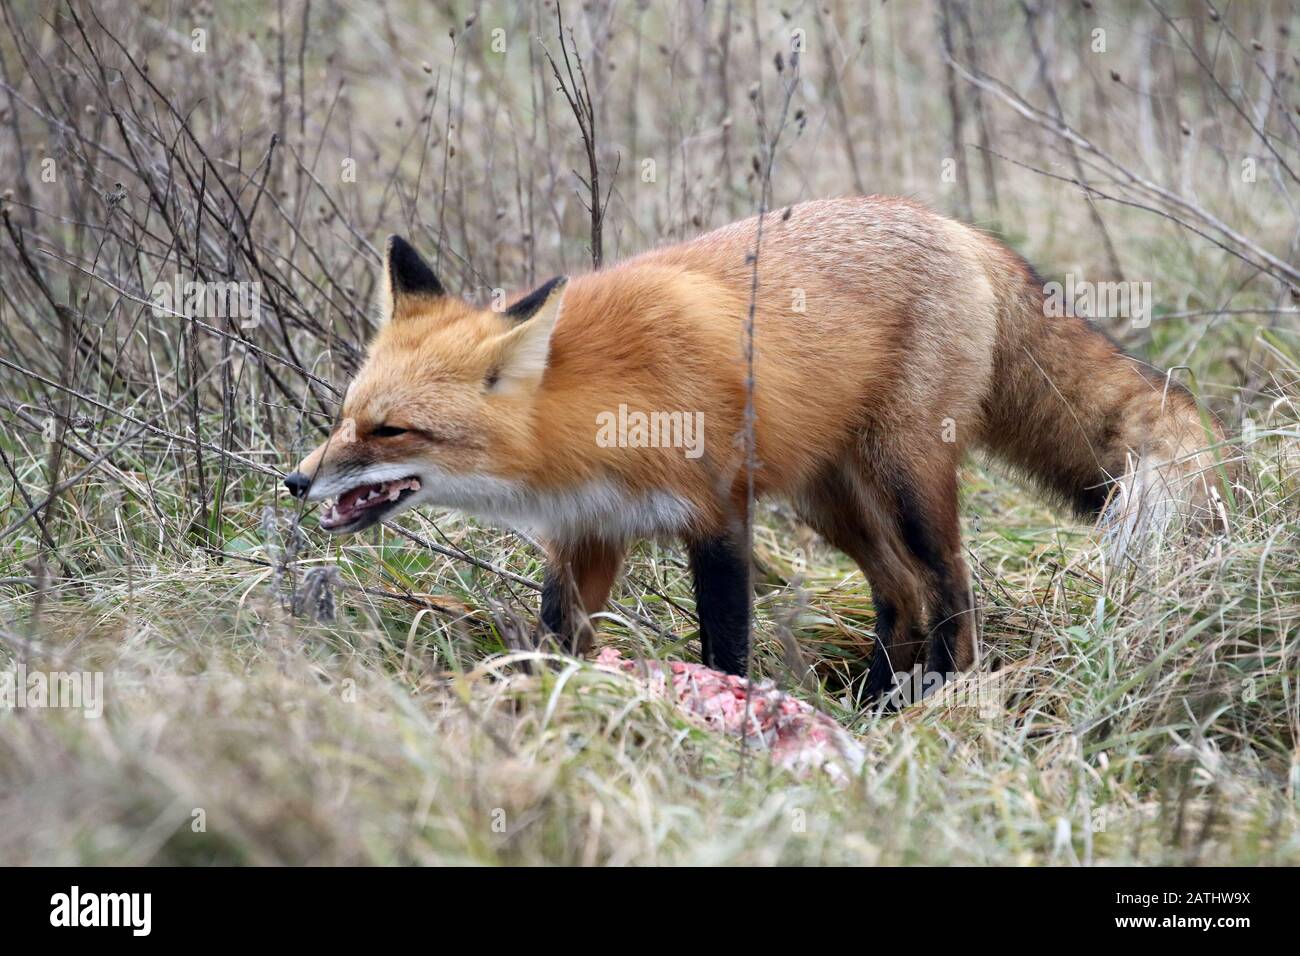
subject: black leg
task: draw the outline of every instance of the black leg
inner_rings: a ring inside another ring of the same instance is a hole
[[[742,675],[747,674],[751,604],[750,555],[744,541],[729,536],[692,541],[688,547],[691,568],[694,576],[701,640],[705,664],[731,674]]]
[[[545,629],[557,639],[561,649],[565,652],[572,654],[577,652],[580,636],[575,625],[577,594],[572,575],[567,566],[553,563],[548,565],[544,574],[541,602],[541,620]]]
[[[934,587],[933,608],[930,620],[931,633],[926,671],[931,675],[940,675],[939,684],[973,666],[976,661],[976,643],[977,637],[976,618],[969,586],[969,574],[959,557],[951,563],[946,562],[934,570]]]
[[[876,612],[875,632],[876,646],[868,671],[865,690],[867,702],[881,708],[884,713],[894,713],[920,698],[923,687],[922,676],[914,665],[904,668],[898,667],[899,659],[905,657],[914,663],[916,655],[911,649],[924,645],[924,634],[916,629],[904,629],[901,635],[897,609],[883,596],[872,596]]]
[[[876,612],[875,631],[875,647],[868,671],[866,689],[867,700],[874,701],[887,696],[894,690],[894,667],[888,649],[893,642],[897,619],[897,612],[892,604],[878,595],[873,595],[873,604]]]
[[[938,505],[927,511],[922,507],[920,498],[906,488],[899,495],[899,521],[903,537],[912,553],[928,572],[931,607],[929,617],[930,641],[925,671],[927,675],[939,675],[940,684],[956,673],[972,665],[974,653],[974,622],[968,586],[969,575],[961,558],[960,526],[957,520],[955,478],[952,487],[945,489]]]
[[[965,588],[956,586],[945,567],[935,572],[935,608],[932,617],[932,626],[927,671],[944,675],[945,680],[960,669],[956,661],[961,625],[970,613],[969,597]]]
[[[543,631],[549,631],[562,652],[575,655],[585,654],[594,643],[595,627],[590,617],[603,609],[621,569],[625,550],[623,542],[598,539],[554,540],[547,544],[548,561],[543,582],[541,606],[541,622]]]

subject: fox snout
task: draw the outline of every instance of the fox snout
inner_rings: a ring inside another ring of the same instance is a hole
[[[299,499],[305,498],[312,481],[311,477],[300,471],[294,471],[284,477],[284,484],[293,497]]]

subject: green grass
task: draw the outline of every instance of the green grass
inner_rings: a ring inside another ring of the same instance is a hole
[[[178,560],[130,505],[117,523],[99,486],[82,486],[63,509],[66,557],[98,565],[75,587],[46,594],[38,611],[31,586],[5,586],[8,635],[31,669],[104,670],[107,695],[101,720],[62,710],[18,710],[1,715],[0,861],[7,863],[1300,863],[1296,753],[1300,562],[1297,551],[1295,434],[1258,440],[1233,535],[1164,550],[1149,566],[1106,570],[1087,528],[1064,527],[1024,495],[972,467],[965,503],[984,629],[983,681],[1000,702],[995,713],[932,705],[877,719],[855,702],[872,623],[867,588],[856,569],[772,507],[759,530],[758,667],[825,707],[861,738],[869,757],[862,776],[841,790],[819,776],[799,781],[728,738],[702,730],[628,680],[576,664],[526,675],[505,655],[535,596],[513,598],[501,580],[381,530],[342,547],[321,537],[309,518],[297,560],[285,566],[262,509],[274,505],[261,480],[236,482],[220,523],[227,552],[241,557]],[[609,620],[601,637],[630,654],[694,654],[683,560],[672,548],[642,546],[617,599],[681,636],[678,643]],[[521,540],[438,516],[446,538],[525,577],[538,574],[536,553]],[[324,565],[338,568],[333,622],[292,614],[291,588]],[[813,678],[798,682],[778,635],[795,635]],[[0,576],[21,578],[26,548],[9,544]],[[409,528],[437,539],[427,516],[407,516]],[[442,608],[421,613],[411,599]]]

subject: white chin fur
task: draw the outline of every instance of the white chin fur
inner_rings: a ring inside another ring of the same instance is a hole
[[[419,478],[421,489],[404,497],[384,518],[389,518],[412,507],[426,505],[460,511],[493,523],[562,535],[595,534],[611,537],[650,537],[678,532],[689,526],[694,517],[694,509],[685,498],[663,491],[633,497],[612,480],[591,481],[571,489],[539,491],[516,481],[483,474],[457,475],[423,463],[406,465],[387,464],[337,477],[331,476],[313,485],[308,498],[315,501],[338,496],[361,484],[377,484],[409,477]]]

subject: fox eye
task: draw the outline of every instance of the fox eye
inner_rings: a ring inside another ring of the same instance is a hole
[[[383,438],[396,437],[407,433],[408,429],[393,426],[383,425],[375,426],[371,431],[372,437]]]

